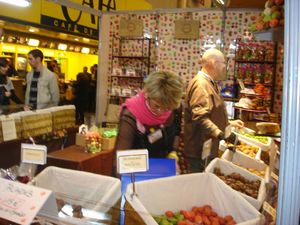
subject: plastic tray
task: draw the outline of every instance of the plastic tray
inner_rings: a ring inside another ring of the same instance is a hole
[[[257,209],[259,210],[261,208],[262,204],[266,197],[266,189],[265,180],[253,174],[247,170],[235,165],[232,163],[223,159],[220,159],[216,158],[206,167],[205,171],[213,174],[214,168],[219,167],[223,173],[226,175],[230,174],[234,172],[239,173],[244,177],[249,180],[260,180],[260,185],[257,199],[256,199],[245,194],[240,192],[236,191],[238,193],[243,197],[252,205]]]

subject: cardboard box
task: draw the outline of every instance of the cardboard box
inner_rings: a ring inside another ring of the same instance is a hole
[[[221,216],[232,215],[237,224],[250,225],[260,224],[261,220],[261,214],[248,202],[240,195],[234,191],[216,176],[214,174],[206,173],[193,173],[195,174],[190,174],[137,182],[135,188],[137,195],[132,195],[133,191],[133,184],[128,185],[125,196],[127,203],[126,209],[132,209],[125,211],[125,224],[153,225],[157,225],[157,223],[153,218],[153,216],[162,215],[168,210],[175,212],[182,210],[191,210],[193,206],[211,205],[214,210]]]
[[[76,133],[76,135],[75,144],[80,146],[85,147],[86,146],[85,135],[84,134]]]
[[[102,150],[110,150],[114,149],[116,141],[116,137],[106,138],[102,137]]]

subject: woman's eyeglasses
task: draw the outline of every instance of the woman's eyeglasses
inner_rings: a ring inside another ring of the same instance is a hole
[[[160,105],[162,104],[154,100],[150,99],[146,99],[146,104],[150,111],[151,111],[156,114],[159,113],[163,113],[169,111],[170,109]]]

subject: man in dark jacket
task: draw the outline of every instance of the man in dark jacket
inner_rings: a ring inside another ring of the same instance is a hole
[[[204,169],[204,162],[202,159],[202,152],[204,143],[209,143],[210,138],[212,140],[209,146],[210,150],[210,154],[209,161],[218,156],[218,148],[220,140],[224,139],[225,128],[230,124],[234,126],[241,127],[243,126],[243,122],[239,120],[229,122],[224,102],[220,94],[215,81],[222,78],[226,71],[226,66],[224,54],[216,49],[208,49],[203,55],[199,62],[202,68],[194,78],[190,81],[186,95],[186,102],[184,117],[185,122],[184,129],[184,151],[190,165],[191,172],[202,172]]]

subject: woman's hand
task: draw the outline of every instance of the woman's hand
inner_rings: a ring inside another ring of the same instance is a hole
[[[11,96],[11,92],[10,91],[6,91],[5,94],[6,97],[10,97]]]
[[[243,128],[244,126],[244,122],[238,119],[239,120],[236,120],[230,121],[230,124],[234,127],[239,128]]]

